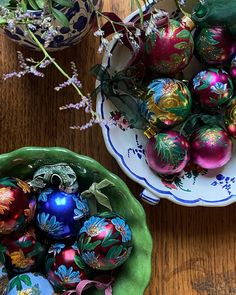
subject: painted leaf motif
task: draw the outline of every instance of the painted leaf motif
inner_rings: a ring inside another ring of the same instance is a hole
[[[99,239],[98,241],[91,243],[85,244],[84,249],[89,251],[94,250],[97,246],[101,244],[101,242]]]
[[[86,266],[83,260],[80,256],[76,255],[74,258],[75,263],[79,268],[84,269]]]
[[[32,245],[32,241],[30,240],[26,241],[16,241],[16,245],[22,248],[27,248],[31,246]]]
[[[55,260],[54,258],[51,258],[47,259],[45,269],[47,273],[51,268]]]
[[[114,239],[110,239],[104,242],[102,242],[102,246],[104,247],[108,247],[119,242],[119,240]]]
[[[117,246],[113,246],[112,248],[110,248],[106,256],[107,259],[112,259],[112,258],[120,256],[121,252],[122,254],[123,246],[121,245]]]
[[[174,47],[178,49],[182,49],[186,48],[188,44],[185,42],[180,42],[174,45]]]
[[[21,275],[20,274],[20,279],[23,283],[24,282],[25,285],[29,286],[33,285],[32,284],[31,280],[29,276],[25,274]]]
[[[187,30],[183,30],[177,34],[176,37],[179,38],[185,39],[189,39],[190,35],[190,32]]]
[[[199,90],[203,90],[208,88],[209,86],[209,84],[207,83],[205,83],[200,86],[196,88]]]
[[[13,278],[9,285],[9,292],[15,288],[18,290],[16,291],[21,291],[22,289],[22,284],[19,276],[18,276],[14,278]]]

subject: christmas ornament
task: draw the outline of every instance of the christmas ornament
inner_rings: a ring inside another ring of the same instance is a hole
[[[202,1],[196,1],[196,4],[197,3],[193,9],[192,14],[192,18],[194,22],[202,27],[206,27],[218,25],[223,26],[228,28],[234,36],[235,38],[236,34],[236,11],[235,0],[227,0],[227,2],[224,1],[226,0],[206,0]]]
[[[116,268],[124,263],[128,258],[132,250],[131,235],[131,231],[129,226],[124,219],[117,214],[113,212],[104,212],[93,216],[88,219],[84,224],[80,231],[80,235],[78,243],[79,248],[81,252],[81,255],[86,264],[90,266],[91,268],[99,270],[111,270]]]
[[[232,60],[231,62],[230,71],[231,78],[232,78],[235,84],[236,80],[236,55],[235,55]]]
[[[158,74],[173,75],[177,74],[185,68],[189,63],[193,55],[194,43],[190,30],[184,26],[184,22],[180,22],[172,19],[171,18],[166,26],[159,28],[157,32],[154,32],[149,35],[146,41],[146,54],[145,63],[151,71]]]
[[[206,111],[211,112],[215,112],[220,110],[229,102],[233,95],[233,84],[228,73],[221,69],[212,69],[214,68],[202,71],[196,75],[193,79],[191,83],[191,92],[193,96],[200,104],[202,108]]]
[[[0,263],[0,293],[1,295],[5,295],[7,291],[8,279],[8,277],[6,269],[4,265]]]
[[[81,280],[87,279],[87,275],[89,274],[89,269],[82,259],[76,243],[73,245],[66,245],[63,243],[54,244],[50,247],[46,261],[46,273],[47,277],[52,284],[56,290],[62,292],[70,289],[74,289]]]
[[[190,158],[190,147],[188,142],[185,137],[176,131],[169,130],[158,134],[154,137],[150,139],[146,147],[146,151],[145,152],[147,161],[149,166],[156,172],[163,175],[170,175],[175,174],[180,172],[184,169],[188,162]]]
[[[81,226],[81,219],[88,215],[89,211],[88,205],[86,200],[82,200],[78,194],[70,194],[58,190],[53,188],[47,188],[41,192],[38,198],[37,205],[36,219],[36,223],[41,230],[46,233],[48,237],[56,239],[62,239],[71,237],[76,235]]]
[[[8,285],[8,290],[7,295],[39,295],[43,294],[48,295],[55,295],[54,291],[51,285],[47,279],[42,275],[38,273],[34,273],[28,272],[29,273],[21,274],[16,276],[11,279]]]
[[[203,126],[194,133],[191,138],[191,146],[192,158],[193,162],[197,164],[201,167],[207,169],[214,169],[219,168],[225,165],[231,159],[233,143],[229,136],[224,130],[223,128],[216,126],[215,127]]]
[[[176,80],[174,79],[164,78],[152,81],[147,88],[146,100],[140,103],[140,110],[141,112],[149,122],[151,126],[155,126],[158,128],[163,129],[168,127],[172,127],[184,121],[189,114],[191,110],[191,105],[192,101],[190,92],[185,84],[181,81]]]
[[[0,258],[1,262],[5,264],[7,268],[11,271],[21,273],[19,272],[24,272],[31,271],[38,267],[44,259],[44,255],[46,254],[46,250],[44,246],[38,241],[36,237],[34,228],[30,227],[27,231],[14,233],[14,234],[3,236],[0,242]]]
[[[0,234],[8,234],[14,231],[20,230],[24,228],[26,224],[30,222],[34,216],[36,206],[36,202],[34,197],[30,193],[30,188],[27,183],[20,180],[16,178],[7,178],[9,177],[0,179]]]
[[[225,115],[225,122],[228,133],[234,138],[236,139],[236,98],[234,98],[231,102],[229,106],[227,107]]]
[[[217,26],[213,27],[200,28],[196,31],[194,39],[195,41],[195,54],[198,59],[203,63],[209,65],[216,66],[220,66],[224,64],[230,60],[235,52],[236,48],[236,44],[233,38],[226,28]]]

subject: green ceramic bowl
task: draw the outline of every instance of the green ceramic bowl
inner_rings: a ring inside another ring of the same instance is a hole
[[[117,274],[113,294],[116,295],[142,295],[149,282],[151,274],[151,264],[152,242],[151,236],[147,226],[145,213],[141,205],[133,196],[124,182],[118,177],[107,170],[96,161],[88,157],[79,155],[66,149],[58,148],[25,147],[9,153],[0,155],[0,177],[4,177],[9,176],[18,177],[24,180],[31,178],[35,170],[42,165],[66,162],[73,168],[81,182],[87,186],[93,182],[98,182],[105,178],[111,181],[115,184],[115,188],[111,188],[109,193],[111,202],[113,209],[122,215],[128,222],[132,230],[134,248],[130,257],[126,263],[120,268]],[[97,295],[104,294],[102,291],[93,290],[89,294]]]

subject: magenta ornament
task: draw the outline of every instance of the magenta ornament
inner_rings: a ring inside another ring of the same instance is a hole
[[[158,29],[157,33],[153,33],[146,39],[146,57],[145,64],[147,64],[148,68],[155,73],[169,75],[174,75],[178,73],[184,69],[189,63],[193,55],[194,43],[191,32],[185,27],[183,22],[175,21],[177,20],[170,19],[168,24],[163,27]]]
[[[177,131],[169,130],[158,134],[154,138],[150,139],[146,147],[146,157],[148,164],[153,170],[159,174],[164,175],[172,175],[180,172],[184,169],[188,162],[190,158],[190,146],[186,138]]]
[[[216,69],[212,68],[200,72],[193,78],[190,87],[193,98],[199,102],[201,107],[206,111],[211,112],[215,112],[219,111],[226,106],[226,105],[231,99],[233,95],[233,89],[234,91],[233,83],[228,73],[221,69]]]
[[[235,52],[236,48],[236,43],[232,36],[227,29],[222,27],[217,26],[215,27],[205,27],[197,30],[195,34],[195,54],[198,59],[203,63],[209,65],[216,66],[220,66],[224,64],[230,60]]]
[[[225,117],[225,124],[228,132],[235,140],[236,138],[236,98],[234,98],[229,105],[226,110]]]
[[[194,133],[191,138],[190,143],[191,145],[192,161],[201,167],[205,169],[216,169],[222,167],[227,164],[230,160],[232,156],[232,152],[233,144],[231,139],[227,132],[222,128],[217,126],[213,127],[207,126],[203,126]]]
[[[235,55],[232,60],[231,62],[230,69],[230,73],[231,77],[235,83],[236,81],[236,55]]]

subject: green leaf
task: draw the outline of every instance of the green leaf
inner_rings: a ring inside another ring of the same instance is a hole
[[[18,276],[14,278],[13,278],[10,283],[9,286],[9,290],[8,290],[9,292],[15,288],[18,290],[16,291],[21,291],[23,287],[22,288],[22,284],[19,276]]]
[[[62,12],[55,8],[50,9],[52,10],[52,13],[55,18],[61,25],[65,27],[69,27],[69,22],[67,18]]]
[[[101,244],[101,241],[99,240],[92,243],[86,244],[85,243],[84,249],[90,251],[94,250],[97,246]]]
[[[55,259],[54,258],[50,258],[46,260],[45,269],[47,273],[51,268],[55,261]]]
[[[197,87],[197,90],[203,90],[209,87],[209,84],[207,83],[202,84],[201,86]]]
[[[8,24],[7,23],[7,22],[4,18],[0,16],[0,25]]]
[[[174,45],[174,47],[178,49],[185,49],[187,47],[187,43],[185,42],[180,42]]]
[[[74,4],[72,0],[53,0],[54,2],[64,7],[69,7],[70,8],[74,7]]]
[[[32,284],[31,280],[29,276],[25,274],[21,275],[20,274],[20,279],[23,283],[24,281],[24,284],[28,286],[32,286]]]
[[[37,10],[39,9],[38,5],[36,4],[35,0],[28,0],[29,4],[32,8],[32,9]]]
[[[175,36],[177,36],[177,38],[188,39],[190,38],[190,32],[187,30],[183,30]]]
[[[32,245],[32,241],[28,240],[29,241],[16,241],[16,245],[17,245],[22,248],[27,248],[31,246]]]
[[[121,245],[117,246],[113,246],[112,248],[110,248],[106,256],[107,259],[111,259],[115,257],[117,257],[121,254],[123,250],[123,246]]]
[[[82,258],[80,256],[76,255],[74,258],[74,261],[77,266],[81,269],[85,269],[86,265]]]
[[[29,258],[36,256],[41,253],[42,249],[38,248],[35,248],[35,249],[28,253],[27,256]]]
[[[45,5],[45,0],[35,0],[35,1],[37,5],[40,9],[44,9]]]
[[[11,178],[5,177],[6,178],[1,178],[0,180],[0,184],[7,187],[17,187],[16,182],[15,180]]]
[[[102,242],[102,246],[104,247],[108,247],[115,244],[119,242],[119,240],[113,239],[109,239],[109,240]]]

